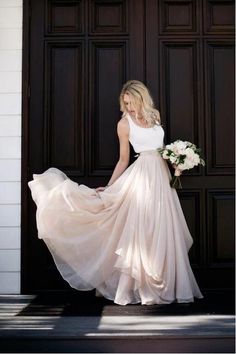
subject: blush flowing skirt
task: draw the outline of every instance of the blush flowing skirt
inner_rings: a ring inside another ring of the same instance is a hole
[[[143,305],[160,304],[166,304],[174,302],[194,302],[194,297],[203,298],[190,265],[188,252],[193,243],[180,203],[176,190],[170,187],[171,175],[167,163],[156,150],[141,152],[138,157],[111,186],[100,192],[85,185],[76,183],[66,176],[61,170],[52,167],[41,174],[33,174],[33,180],[28,183],[33,199],[37,206],[36,217],[38,235],[46,244],[62,277],[69,283],[71,287],[82,291],[96,289],[96,295],[112,300],[117,304],[122,305],[139,303]]]

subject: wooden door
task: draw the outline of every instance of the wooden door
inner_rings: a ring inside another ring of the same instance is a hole
[[[146,80],[157,101],[165,127],[167,141],[171,142],[177,139],[187,140],[193,142],[202,149],[202,153],[206,163],[206,167],[200,166],[189,171],[185,171],[181,177],[183,189],[178,192],[180,199],[194,242],[189,254],[192,267],[202,289],[233,291],[234,284],[234,151],[234,1],[207,1],[178,1],[174,0],[162,1],[151,0],[146,2]]]
[[[118,97],[123,84],[129,79],[138,79],[147,84],[159,109],[166,133],[165,144],[177,138],[193,141],[202,148],[207,165],[185,173],[182,179],[184,189],[178,192],[189,227],[194,239],[194,244],[190,251],[190,261],[201,288],[233,288],[233,252],[234,248],[233,219],[233,96],[233,1],[208,1],[100,0],[29,0],[24,3],[24,43],[23,126],[22,204],[22,292],[34,293],[48,290],[69,289],[69,285],[61,278],[43,241],[37,238],[35,218],[35,206],[31,198],[27,185],[33,173],[40,173],[52,166],[60,168],[74,181],[93,187],[106,184],[110,177],[118,158],[118,140],[115,127],[120,117]]]

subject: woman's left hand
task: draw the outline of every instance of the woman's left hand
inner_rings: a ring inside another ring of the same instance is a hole
[[[173,166],[175,169],[175,176],[180,176],[182,174],[182,170],[178,169],[177,165],[175,164],[173,164]]]

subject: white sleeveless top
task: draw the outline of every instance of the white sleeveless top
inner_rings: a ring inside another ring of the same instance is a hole
[[[161,125],[156,124],[155,126],[146,128],[139,126],[133,122],[133,121],[129,114],[126,115],[126,116],[128,120],[130,129],[129,136],[129,140],[134,149],[135,152],[138,153],[142,151],[151,150],[164,147],[164,134],[165,134],[164,130]]]

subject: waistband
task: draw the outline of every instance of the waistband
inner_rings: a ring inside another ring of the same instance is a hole
[[[148,150],[142,151],[136,154],[134,157],[137,157],[141,155],[141,156],[144,155],[160,155],[159,151],[156,149],[152,150]]]

